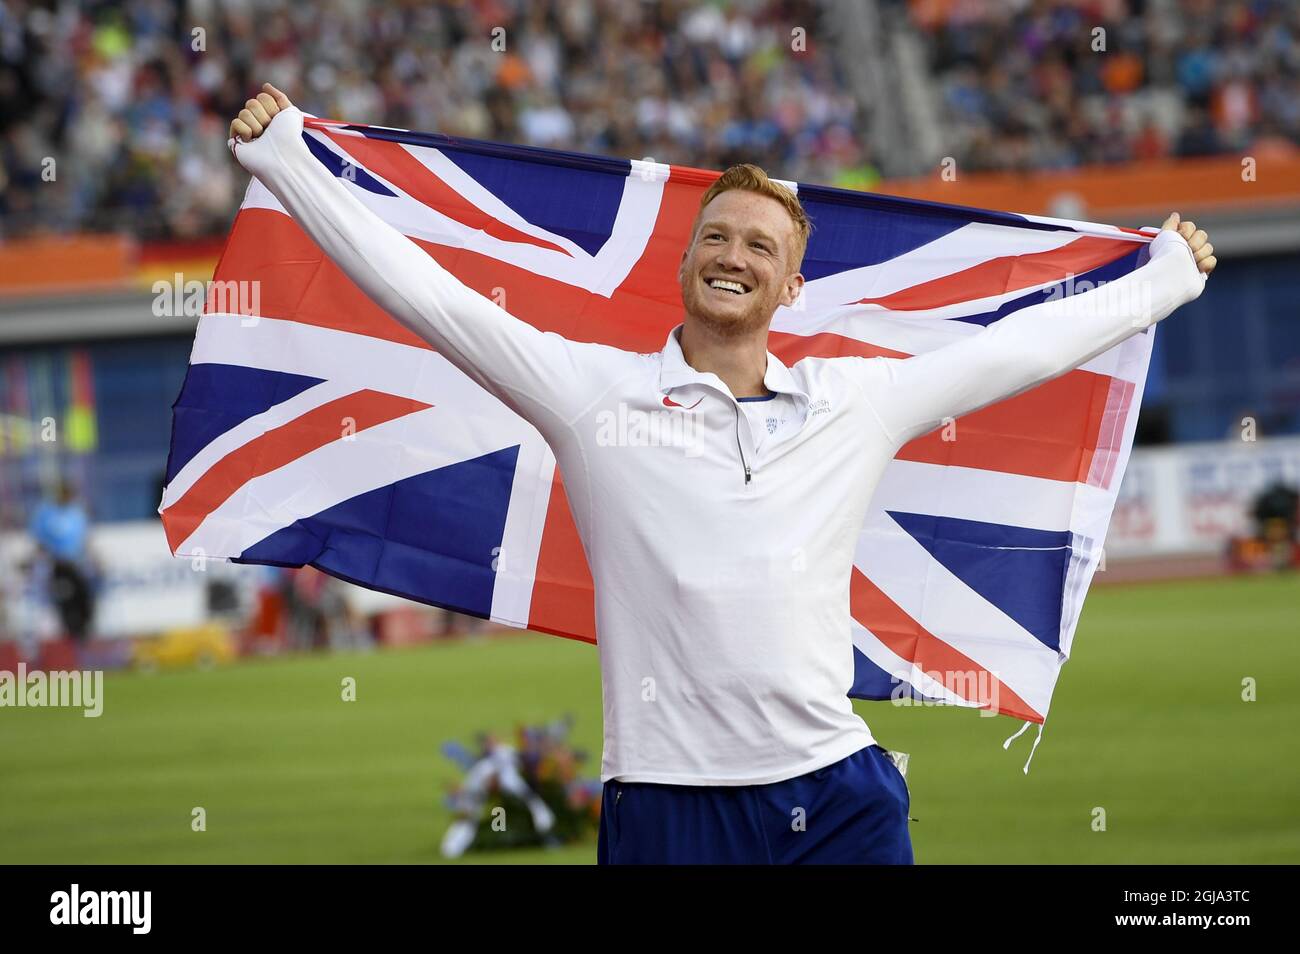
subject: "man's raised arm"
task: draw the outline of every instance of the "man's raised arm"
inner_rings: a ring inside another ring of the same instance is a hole
[[[1174,215],[1150,246],[1150,261],[1130,274],[1088,292],[1030,306],[997,321],[972,336],[911,358],[862,358],[858,381],[888,437],[899,446],[942,425],[947,418],[956,418],[1075,369],[1198,297],[1215,262],[1204,232],[1193,231],[1191,244],[1177,229],[1178,219]]]
[[[535,329],[460,282],[406,236],[381,219],[346,189],[345,185],[312,156],[303,139],[303,115],[282,92],[267,84],[231,124],[232,147],[239,163],[264,184],[294,219],[340,269],[384,310],[549,437],[556,426],[568,424],[579,409],[590,380],[590,367],[601,346],[573,343],[556,334]]]

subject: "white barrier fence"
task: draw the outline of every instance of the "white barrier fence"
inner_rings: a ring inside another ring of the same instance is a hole
[[[244,607],[251,607],[256,589],[265,578],[267,568],[215,560],[180,559],[171,555],[159,520],[104,524],[91,529],[88,545],[100,569],[93,632],[102,637],[134,636],[160,632],[172,628],[198,625],[208,620],[208,586],[213,580],[232,583]],[[57,634],[59,628],[52,608],[39,592],[39,584],[19,569],[32,554],[33,542],[25,533],[0,533],[0,638],[44,639]],[[365,615],[409,604],[407,600],[349,585],[349,602]]]
[[[1253,499],[1264,487],[1278,480],[1300,489],[1300,436],[1249,441],[1227,441],[1187,444],[1154,448],[1135,448],[1127,468],[1105,544],[1106,558],[1132,558],[1221,553],[1229,537],[1252,532],[1251,510]]]

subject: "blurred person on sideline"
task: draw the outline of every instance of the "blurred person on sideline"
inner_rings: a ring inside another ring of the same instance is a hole
[[[1297,528],[1300,523],[1300,491],[1281,480],[1275,480],[1260,491],[1252,501],[1252,513],[1255,523],[1256,538],[1268,545],[1274,568],[1281,570],[1293,565],[1295,544],[1297,539]]]
[[[44,500],[35,510],[29,525],[29,531],[37,547],[35,558],[37,570],[45,576],[49,598],[56,610],[64,635],[82,644],[89,638],[94,612],[93,568],[88,548],[89,518],[73,484],[65,479],[59,482],[53,498]]]
[[[365,650],[372,647],[373,639],[365,619],[352,598],[351,584],[333,577],[311,566],[289,569],[281,579],[282,595],[287,614],[288,641],[291,648],[305,650],[317,648]]]
[[[319,594],[319,607],[326,643],[331,650],[367,650],[373,648],[373,637],[364,615],[357,606],[355,585],[324,573],[318,573],[322,579]]]
[[[324,574],[309,565],[299,568],[288,568],[280,580],[281,590],[286,617],[287,644],[290,649],[302,651],[314,649],[318,644],[317,640],[321,629],[319,594]]]

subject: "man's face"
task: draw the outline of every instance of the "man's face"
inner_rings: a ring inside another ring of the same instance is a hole
[[[678,275],[688,320],[699,320],[717,332],[737,335],[768,324],[778,305],[792,306],[804,281],[793,255],[798,229],[783,205],[773,197],[742,190],[730,190],[715,197],[701,212],[693,239],[683,256]]]

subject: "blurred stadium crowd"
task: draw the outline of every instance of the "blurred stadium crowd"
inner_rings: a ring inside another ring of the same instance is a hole
[[[928,38],[929,67],[940,86],[949,150],[966,169],[1068,168],[1087,164],[1138,161],[1170,156],[1192,157],[1256,148],[1273,137],[1300,144],[1300,4],[1290,0],[1081,0],[1072,3],[1035,0],[917,0],[910,4],[913,20]]]
[[[123,3],[64,3],[55,9],[8,0],[0,4],[0,98],[6,178],[0,200],[10,234],[35,225],[110,229],[125,223],[144,237],[183,237],[225,231],[243,184],[226,152],[227,123],[263,79],[273,81],[309,113],[454,135],[716,167],[744,155],[800,178],[827,181],[868,161],[853,135],[854,102],[841,88],[827,57],[801,57],[790,50],[788,24],[812,24],[817,16],[811,0],[776,0],[726,5],[647,4],[622,0],[495,0],[442,4],[406,2],[378,5],[336,0],[319,3],[129,0]],[[43,156],[68,156],[70,188],[50,188],[40,179]],[[505,29],[495,47],[493,28]]]
[[[283,0],[140,0],[46,3],[0,1],[0,211],[7,236],[43,230],[129,230],[146,239],[218,235],[229,225],[243,180],[225,153],[227,122],[261,80],[270,79],[313,114],[471,137],[719,168],[744,157],[789,178],[869,189],[879,177],[860,111],[842,73],[852,45],[839,43],[817,0],[745,0],[718,4],[629,0],[477,0],[372,4],[346,0],[294,5]],[[924,40],[946,152],[971,169],[1049,168],[1236,150],[1273,136],[1300,141],[1300,4],[1275,0],[883,0],[880,10]],[[1094,26],[1105,28],[1106,56],[1092,52]],[[48,156],[60,156],[54,183],[43,180]]]

